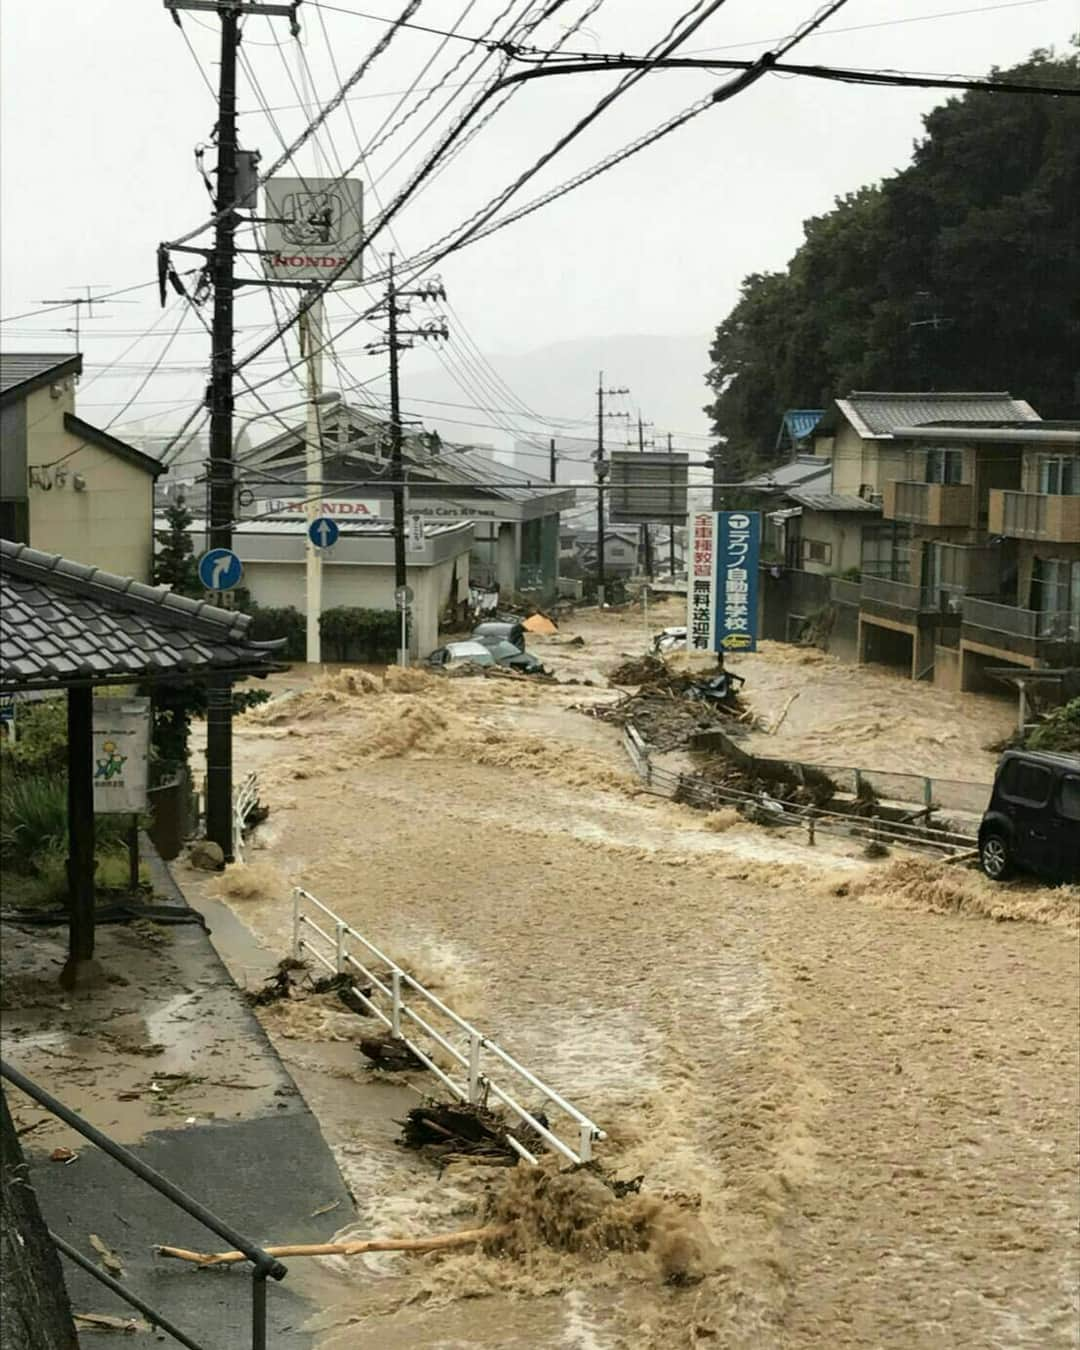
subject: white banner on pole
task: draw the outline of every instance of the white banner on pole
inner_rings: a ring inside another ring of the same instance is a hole
[[[266,214],[264,267],[268,276],[276,280],[321,281],[334,274],[347,260],[352,259],[339,276],[341,281],[354,282],[362,279],[362,183],[359,179],[298,178],[272,178],[265,185]]]
[[[422,553],[425,547],[425,535],[423,517],[419,514],[413,513],[408,516],[407,552]]]
[[[95,813],[134,814],[145,812],[147,806],[149,721],[150,717],[150,700],[145,698],[114,699],[94,698],[93,703],[93,787]]]

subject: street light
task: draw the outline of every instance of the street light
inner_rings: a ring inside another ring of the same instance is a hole
[[[241,439],[249,426],[257,420],[267,417],[277,416],[282,413],[301,408],[308,408],[312,402],[317,406],[325,406],[340,401],[342,395],[337,391],[328,391],[319,395],[313,400],[305,399],[286,406],[282,408],[264,410],[249,417],[242,423],[234,439],[234,455],[239,450]]]

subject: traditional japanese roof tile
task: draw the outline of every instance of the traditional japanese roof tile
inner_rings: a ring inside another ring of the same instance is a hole
[[[819,433],[836,429],[838,412],[851,424],[862,439],[891,438],[897,429],[938,422],[1039,422],[1039,416],[1029,403],[1004,391],[976,392],[919,392],[853,391],[842,399],[838,399],[818,425]]]
[[[24,398],[38,388],[81,373],[83,363],[81,354],[6,352],[0,354],[0,401],[5,404]]]
[[[275,654],[285,642],[254,642],[247,637],[250,616],[178,595],[163,587],[153,587],[23,545],[0,539],[0,688],[6,691],[63,687],[71,684],[168,681],[203,674],[267,674],[276,667]]]

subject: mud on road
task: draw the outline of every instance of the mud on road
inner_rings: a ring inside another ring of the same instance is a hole
[[[236,724],[241,767],[256,766],[270,814],[249,869],[225,873],[224,896],[271,953],[288,950],[290,882],[301,882],[610,1130],[601,1156],[621,1176],[645,1175],[642,1195],[660,1201],[648,1250],[564,1251],[538,1239],[508,1255],[474,1252],[437,1259],[382,1255],[323,1262],[322,1346],[451,1346],[654,1347],[1048,1348],[1077,1344],[1078,955],[1076,890],[995,890],[976,876],[894,857],[870,864],[828,840],[815,847],[727,819],[711,830],[703,814],[643,794],[628,772],[614,729],[570,711],[581,687],[392,674],[388,683],[339,672],[317,680],[297,671],[276,682],[295,691]],[[355,1020],[315,1002],[266,1010],[266,1025],[321,1121],[360,1203],[359,1236],[466,1228],[507,1178],[453,1166],[441,1177],[392,1142],[409,1090],[372,1080],[354,1049]],[[584,617],[543,646],[544,661],[591,679],[643,644],[639,619]],[[958,731],[967,746],[987,734],[977,708]],[[774,677],[747,672],[747,697]]]

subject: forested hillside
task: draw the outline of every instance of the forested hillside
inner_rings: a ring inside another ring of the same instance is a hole
[[[1044,418],[1080,416],[1080,99],[969,93],[931,111],[909,167],[879,184],[860,188],[838,201],[833,211],[805,222],[805,240],[784,271],[746,276],[739,302],[715,332],[708,381],[717,399],[708,409],[717,434],[729,437],[728,469],[741,475],[776,459],[773,449],[781,414],[790,407],[821,407],[851,389],[1006,389],[1029,400]],[[1080,55],[1037,51],[1023,64],[1001,75],[1080,85]]]

